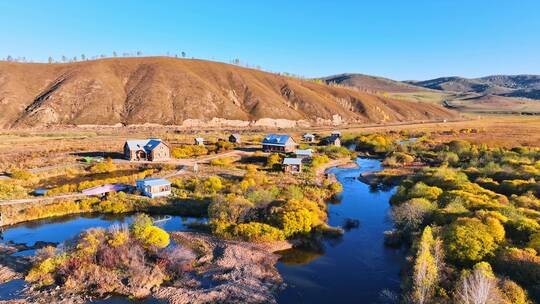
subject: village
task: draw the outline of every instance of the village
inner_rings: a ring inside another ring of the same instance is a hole
[[[259,150],[268,153],[279,153],[284,155],[281,165],[281,170],[286,173],[297,174],[302,172],[303,165],[309,164],[313,155],[313,149],[298,149],[299,145],[292,136],[284,134],[268,134],[260,144]],[[131,139],[126,141],[123,148],[123,152],[125,159],[131,162],[145,162],[164,163],[175,162],[171,158],[171,149],[170,145],[160,139],[153,138],[144,140],[136,139]],[[171,182],[164,178],[152,178],[137,179],[135,189],[140,191],[143,195],[151,198],[167,196],[171,194]],[[119,184],[108,184],[83,190],[82,193],[86,195],[101,195],[113,191],[123,191],[134,188],[129,185]],[[335,131],[329,136],[321,139],[318,144],[323,145],[341,147],[341,132]],[[228,142],[235,145],[235,148],[241,148],[242,142],[241,135],[237,133],[232,133],[227,140]],[[318,136],[310,133],[307,133],[302,136],[302,142],[312,145],[317,143]],[[193,145],[205,147],[205,141],[203,137],[195,137]],[[198,163],[196,160],[192,165],[192,170],[197,172]],[[255,152],[244,152],[250,154]]]
[[[181,146],[186,149],[204,149],[209,145],[226,145],[227,149],[206,155],[178,156],[173,155],[174,146],[164,140],[158,138],[138,139],[126,139],[122,149],[112,157],[95,156],[95,152],[87,152],[78,162],[96,167],[108,164],[122,166],[126,165],[137,166],[170,166],[175,168],[172,172],[163,176],[152,176],[136,179],[134,183],[106,183],[99,180],[94,181],[99,184],[92,187],[84,187],[78,191],[57,191],[59,185],[50,185],[44,184],[30,192],[27,197],[0,200],[0,206],[52,201],[56,199],[76,199],[93,196],[100,197],[113,192],[124,192],[151,198],[166,197],[171,194],[171,183],[170,179],[188,173],[196,175],[203,164],[209,164],[213,161],[217,163],[220,159],[247,157],[255,155],[269,157],[273,154],[278,155],[279,163],[273,165],[273,170],[281,171],[287,174],[294,175],[302,173],[305,167],[310,165],[318,147],[341,147],[341,132],[333,131],[328,136],[321,136],[317,134],[306,133],[302,135],[300,140],[296,140],[292,135],[271,133],[266,135],[258,142],[251,141],[244,142],[240,133],[231,133],[228,137],[218,138],[217,142],[211,143],[201,136],[193,136],[193,143]],[[45,167],[32,169],[28,172],[42,172],[56,168],[57,166]],[[59,166],[70,166],[75,164],[65,163]]]

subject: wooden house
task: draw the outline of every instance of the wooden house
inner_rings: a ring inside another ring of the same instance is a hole
[[[314,142],[315,140],[315,135],[310,133],[307,133],[303,135],[303,141],[308,142]]]
[[[194,140],[195,145],[197,145],[204,146],[204,139],[201,137],[196,137]]]
[[[241,138],[240,134],[236,133],[229,135],[229,142],[234,143],[241,143]]]
[[[151,139],[141,140],[135,139],[137,140],[127,140],[124,146],[124,154],[125,158],[131,161],[159,161],[168,160],[170,157],[170,147],[166,143],[159,139]]]
[[[279,152],[286,153],[293,152],[298,145],[291,136],[287,135],[277,134],[269,134],[263,139],[262,144],[261,142],[263,151],[268,152]]]
[[[341,140],[339,136],[335,135],[330,135],[332,136],[327,137],[322,140],[322,144],[332,146],[340,147],[341,145]]]
[[[160,178],[146,178],[144,179],[140,179],[136,181],[136,185],[137,189],[141,191],[144,195],[151,198],[167,196],[171,194],[171,183],[167,180]]]
[[[282,166],[283,166],[283,171],[288,173],[292,173],[294,174],[302,172],[302,159],[300,158],[284,158]]]
[[[312,157],[312,150],[310,149],[301,150],[303,149],[298,149],[294,151],[296,158],[301,158],[304,163],[309,162],[309,161]]]

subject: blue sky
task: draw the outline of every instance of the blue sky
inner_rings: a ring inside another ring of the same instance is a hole
[[[184,51],[190,57],[228,62],[235,58],[251,65],[258,65],[267,70],[293,73],[311,78],[345,72],[354,72],[388,77],[400,80],[411,79],[426,79],[441,76],[457,75],[471,77],[493,74],[540,74],[540,0],[498,0],[366,1],[279,1],[248,0],[228,1],[138,1],[134,0],[50,1],[0,0],[0,57],[12,56],[44,61],[50,56],[58,59],[63,55],[70,57],[84,55],[88,57],[95,55],[141,51],[146,55],[175,54]]]

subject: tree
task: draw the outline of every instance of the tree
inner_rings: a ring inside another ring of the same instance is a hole
[[[63,55],[61,58],[62,62],[65,62],[63,63],[67,62],[67,57]]]
[[[415,303],[421,304],[428,303],[433,293],[438,281],[439,273],[439,267],[437,259],[433,253],[433,249],[435,245],[435,241],[430,226],[426,226],[421,237],[414,267],[413,278],[413,291],[412,296]]]
[[[113,57],[117,57],[117,52],[115,51],[112,52]]]
[[[86,60],[86,58],[85,54],[81,54],[81,60],[84,61]]]
[[[184,59],[186,57],[186,53],[183,51],[182,50],[181,54]]]
[[[501,303],[501,299],[500,292],[497,287],[497,280],[494,275],[489,264],[485,262],[482,262],[475,265],[472,272],[464,274],[459,285],[458,285],[456,293],[456,302],[462,304],[490,304]]]
[[[391,215],[394,222],[397,228],[401,231],[407,235],[418,230],[425,219],[435,208],[432,203],[427,200],[423,198],[414,198],[395,206],[393,206],[391,210]]]
[[[48,59],[48,63],[51,64],[55,61],[54,60],[53,57],[49,56]]]
[[[13,57],[10,55],[9,54],[6,58],[7,61],[9,62],[13,61]]]
[[[445,234],[445,240],[448,256],[460,263],[467,264],[481,261],[486,257],[492,255],[497,247],[496,241],[494,237],[489,231],[488,226],[483,224],[478,218],[459,218],[449,226]]]
[[[270,155],[269,155],[267,159],[267,167],[272,168],[273,168],[277,165],[281,164],[281,157],[279,154],[275,153],[274,153]]]
[[[141,56],[142,54],[142,52],[141,51],[137,51],[136,54],[137,56]]]

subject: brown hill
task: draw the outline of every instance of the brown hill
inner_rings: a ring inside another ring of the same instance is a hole
[[[215,62],[157,57],[141,58],[119,58],[63,64],[40,64],[0,62],[0,105],[2,109],[0,128],[60,125],[100,124],[99,125],[152,123],[170,125],[181,125],[188,120],[208,121],[217,118],[231,120],[256,121],[265,118],[295,120],[304,120],[314,124],[342,122],[381,122],[453,118],[457,114],[439,106],[400,101],[341,88],[286,77],[256,70]]]
[[[424,91],[428,91],[428,89],[403,82],[397,81],[391,79],[380,77],[361,74],[346,73],[344,74],[335,75],[322,78],[322,80],[329,84],[338,84],[359,89],[359,90],[367,92],[373,92],[406,93]]]

